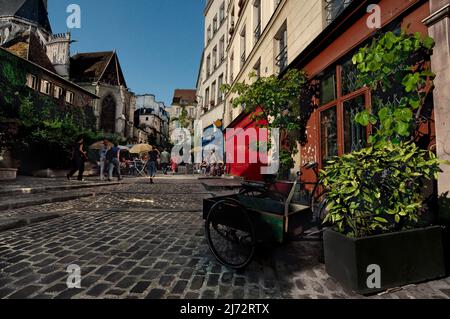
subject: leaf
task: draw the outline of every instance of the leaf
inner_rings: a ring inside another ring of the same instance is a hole
[[[396,119],[404,122],[408,122],[412,120],[413,116],[413,114],[411,110],[407,108],[403,108],[401,109],[397,109],[394,113],[394,117],[395,115]]]
[[[369,125],[371,116],[367,110],[365,110],[356,115],[355,120],[357,123],[365,127]]]
[[[423,40],[423,43],[424,47],[428,49],[432,49],[435,45],[435,43],[434,39],[428,36]]]
[[[409,128],[410,128],[409,124],[401,121],[396,123],[396,131],[398,135],[403,136],[405,137],[410,135]]]

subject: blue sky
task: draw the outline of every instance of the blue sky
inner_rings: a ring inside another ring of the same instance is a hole
[[[195,88],[203,44],[203,18],[204,0],[54,0],[49,0],[49,16],[54,34],[67,31],[66,20],[68,16],[66,9],[69,4],[74,3],[80,5],[82,22],[81,29],[71,29],[73,39],[79,42],[72,44],[72,55],[78,52],[108,51],[116,49],[126,78],[128,87],[137,94],[148,93],[155,94],[157,99],[170,105],[174,88]]]

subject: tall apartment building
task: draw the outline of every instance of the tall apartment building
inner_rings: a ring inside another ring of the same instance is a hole
[[[227,59],[226,50],[229,38],[227,19],[227,10],[230,0],[207,0],[204,12],[205,20],[205,31],[204,35],[205,39],[204,51],[199,73],[197,87],[197,98],[198,102],[197,119],[202,119],[202,125],[201,130],[206,134],[215,130],[223,128],[223,123],[225,111],[225,97],[221,90],[221,86],[226,83],[227,73]]]
[[[230,0],[227,10],[228,17],[229,41],[227,48],[228,62],[228,82],[232,84],[239,82],[249,82],[249,74],[254,73],[259,77],[265,77],[280,73],[306,48],[324,28],[326,24],[327,15],[324,9],[325,1],[321,0]],[[231,103],[233,96],[226,97],[227,103],[225,125],[227,126],[240,115],[242,109],[233,109]]]

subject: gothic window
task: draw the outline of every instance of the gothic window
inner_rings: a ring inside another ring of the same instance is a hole
[[[106,132],[109,133],[114,133],[115,131],[116,109],[116,103],[114,98],[110,95],[109,95],[104,98],[102,102],[101,115],[101,129]]]

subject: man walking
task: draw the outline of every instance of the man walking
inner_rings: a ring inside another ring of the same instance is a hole
[[[154,147],[152,147],[152,150],[148,153],[149,155],[148,172],[150,179],[150,184],[154,184],[154,182],[153,180],[156,176],[157,168],[157,164],[158,158],[160,155],[159,151]]]
[[[113,174],[114,168],[116,168],[118,176],[118,180],[121,181],[122,179],[120,168],[120,148],[119,148],[117,143],[115,143],[113,147],[107,152],[107,159],[109,162],[109,176],[108,181],[112,181]]]
[[[77,142],[73,145],[72,152],[72,169],[67,175],[67,179],[70,181],[74,174],[78,171],[78,181],[83,181],[83,176],[85,168],[85,162],[88,158],[86,153],[83,148],[84,138],[85,137],[82,136],[78,137]]]
[[[164,149],[160,156],[162,171],[164,175],[167,175],[168,170],[168,166],[170,163],[170,154],[166,151],[168,150]]]
[[[106,155],[109,149],[108,141],[105,139],[103,142],[102,148],[101,148],[99,152],[100,158],[100,180],[103,181],[104,181],[105,177],[105,171],[107,159],[106,161]]]

